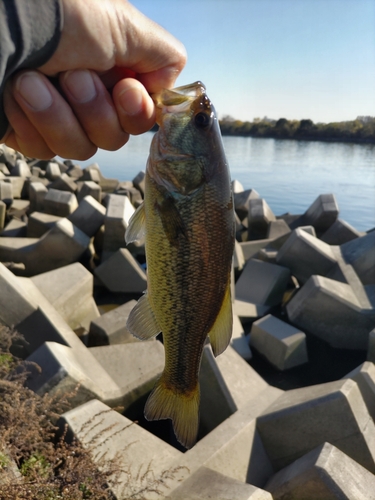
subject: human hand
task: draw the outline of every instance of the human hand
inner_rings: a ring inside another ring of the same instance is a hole
[[[185,48],[173,36],[142,14],[126,0],[113,0],[106,2],[102,0],[63,0],[64,24],[58,48],[48,62],[37,70],[25,70],[18,73],[7,83],[4,95],[4,108],[10,125],[2,142],[28,156],[47,159],[56,155],[81,160],[91,157],[98,148],[116,150],[127,142],[130,134],[140,134],[150,129],[155,121],[155,107],[149,93],[159,91],[162,87],[171,88],[186,62]],[[57,77],[62,94],[57,90],[48,77]]]

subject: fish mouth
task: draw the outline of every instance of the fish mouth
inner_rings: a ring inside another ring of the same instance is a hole
[[[197,102],[197,98],[203,98],[204,100],[208,100],[206,93],[206,87],[200,80],[193,83],[171,89],[164,89],[158,93],[151,95],[157,109],[156,114],[156,121],[160,126],[161,122],[161,115],[167,113],[181,113],[189,111],[191,108],[193,103]]]
[[[198,81],[191,84],[170,89],[164,89],[160,92],[156,93],[151,96],[155,103],[157,107],[172,106],[177,106],[184,103],[194,101],[198,97],[206,93],[206,87],[202,82]]]

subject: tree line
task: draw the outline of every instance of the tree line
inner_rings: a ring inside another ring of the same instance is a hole
[[[375,143],[375,117],[367,116],[358,116],[355,120],[339,122],[323,123],[314,123],[311,119],[293,120],[288,120],[284,118],[273,120],[266,117],[262,119],[257,118],[252,121],[243,121],[237,120],[229,116],[225,116],[220,121],[220,126],[222,135],[227,135],[264,138],[289,139],[329,141],[368,143]]]

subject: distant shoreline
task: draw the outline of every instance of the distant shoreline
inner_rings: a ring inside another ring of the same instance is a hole
[[[328,142],[339,142],[363,144],[375,144],[375,117],[367,116],[363,116],[351,121],[314,124],[311,119],[295,120],[288,120],[281,118],[278,120],[271,120],[266,117],[262,119],[255,119],[253,122],[236,120],[230,117],[225,117],[219,121],[222,135],[225,136],[233,136],[297,140]]]
[[[251,135],[247,134],[247,135],[242,134],[226,133],[222,131],[222,136],[229,137],[231,136],[236,137],[247,137],[259,139],[266,139],[289,140],[299,141],[320,142],[327,142],[331,143],[335,142],[342,143],[365,144],[375,144],[375,138],[365,139],[349,139],[344,137],[342,138],[334,137],[336,138],[331,138],[327,137],[323,138],[311,137],[293,137],[271,136],[272,135],[267,136]]]

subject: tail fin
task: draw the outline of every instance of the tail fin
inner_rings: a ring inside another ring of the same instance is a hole
[[[197,385],[196,390],[189,394],[178,393],[168,388],[161,377],[150,395],[146,403],[144,413],[147,420],[157,420],[170,418],[173,423],[173,428],[177,439],[185,448],[190,448],[195,444],[197,436],[199,423],[199,408],[200,396],[199,385]]]

